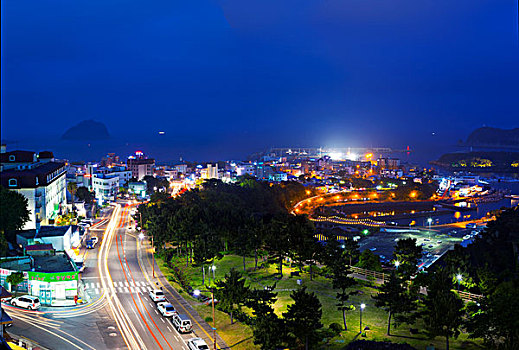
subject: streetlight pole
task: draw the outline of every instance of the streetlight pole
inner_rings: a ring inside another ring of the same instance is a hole
[[[461,274],[457,274],[456,278],[458,283],[457,283],[458,285],[457,288],[458,286],[457,290],[459,294],[460,283],[462,279],[462,275]]]
[[[213,350],[216,350],[216,331],[215,314],[214,295],[214,288],[211,288],[212,306],[213,325]]]
[[[212,287],[211,286],[210,290],[202,290],[205,292],[210,292],[211,294],[212,307],[213,323],[213,350],[216,350],[217,346],[216,335],[216,327],[214,297],[214,288]],[[198,297],[202,291],[200,290],[194,290],[193,292],[193,296]]]
[[[360,306],[360,333],[362,333],[362,312],[365,307],[365,305],[363,302]]]

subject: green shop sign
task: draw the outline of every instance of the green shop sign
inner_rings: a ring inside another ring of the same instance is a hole
[[[45,282],[58,282],[78,280],[78,272],[70,272],[50,273],[36,272],[28,271],[28,280],[35,280]]]

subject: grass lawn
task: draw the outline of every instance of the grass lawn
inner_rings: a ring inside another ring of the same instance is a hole
[[[283,272],[284,276],[281,280],[276,280],[277,266],[265,264],[261,269],[254,271],[254,259],[247,259],[246,266],[247,272],[243,272],[243,265],[242,258],[238,256],[228,255],[215,263],[216,268],[215,273],[216,279],[222,279],[227,272],[233,267],[242,272],[249,282],[251,288],[262,288],[266,285],[272,285],[277,281],[276,288],[278,299],[274,306],[276,311],[280,315],[287,310],[288,305],[292,302],[290,295],[291,291],[298,288],[297,279],[302,279],[303,285],[307,286],[308,291],[315,292],[322,304],[323,315],[321,321],[325,327],[332,323],[343,324],[342,313],[336,309],[335,292],[332,287],[331,281],[323,277],[314,275],[314,280],[310,281],[309,274],[303,273],[301,277],[290,277],[290,272],[298,269],[284,266]],[[387,313],[383,310],[375,307],[371,296],[376,294],[376,290],[371,286],[370,282],[359,281],[359,285],[355,288],[359,293],[351,298],[351,302],[357,309],[346,313],[346,322],[348,326],[348,331],[343,331],[340,336],[329,340],[326,349],[342,349],[349,342],[359,337],[360,320],[359,307],[361,303],[367,304],[363,314],[363,328],[369,326],[365,339],[383,341],[390,341],[396,343],[407,343],[418,349],[425,349],[426,345],[433,344],[438,349],[445,349],[445,342],[444,338],[429,339],[423,334],[411,334],[409,330],[410,326],[404,325],[392,329],[392,336],[386,336],[387,324]],[[257,349],[252,340],[252,331],[247,325],[237,322],[231,326],[229,316],[223,312],[217,311],[216,319],[218,332],[227,343],[234,349]],[[177,259],[176,264],[183,269],[194,288],[204,289],[202,282],[202,272],[200,267],[186,267],[184,259]],[[457,340],[451,339],[450,345],[452,349],[484,349],[480,341],[468,340],[466,334],[461,334]],[[194,298],[186,297],[203,318],[212,316],[210,307],[199,303]],[[172,281],[173,277],[161,259],[157,259],[162,272]],[[421,329],[420,324],[411,327]],[[174,283],[177,290],[182,288]],[[206,271],[206,284],[209,284]]]

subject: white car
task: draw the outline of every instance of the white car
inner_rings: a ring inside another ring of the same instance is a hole
[[[209,348],[207,344],[203,339],[199,338],[192,338],[188,340],[187,344],[189,349],[194,350],[209,350]]]
[[[168,302],[164,301],[165,302],[160,302],[157,304],[157,308],[160,313],[165,317],[170,317],[177,313],[173,305]]]
[[[31,310],[35,310],[39,309],[40,305],[40,301],[39,301],[38,297],[32,296],[21,296],[11,299],[11,302],[10,300],[11,305],[20,307],[25,308]]]
[[[156,303],[163,301],[167,301],[166,300],[165,296],[162,290],[161,290],[155,289],[157,290],[151,290],[149,293],[149,295],[150,299]]]

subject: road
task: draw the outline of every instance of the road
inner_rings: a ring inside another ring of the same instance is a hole
[[[193,337],[201,337],[212,347],[212,329],[169,284],[156,265],[154,279],[151,255],[152,250],[147,240],[141,241],[130,227],[132,220],[129,213],[133,205],[124,203],[115,205],[109,221],[97,231],[100,242],[98,248],[89,251],[83,278],[86,294],[93,300],[87,305],[71,308],[42,308],[40,312],[31,312],[6,306],[7,311],[15,320],[9,332],[23,335],[50,349],[187,349],[186,341]],[[167,298],[180,313],[188,315],[193,323],[193,332],[189,334],[179,334],[167,318],[161,317],[147,293],[154,288],[162,288]],[[228,348],[217,334],[217,349]]]

